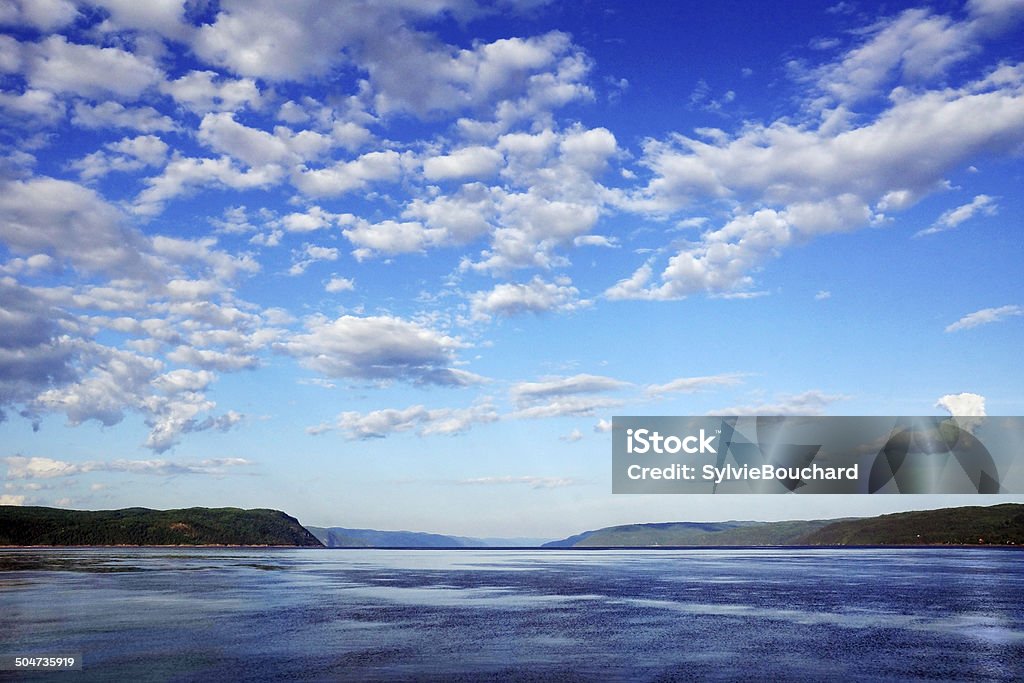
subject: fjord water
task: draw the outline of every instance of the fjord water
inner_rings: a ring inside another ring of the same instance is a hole
[[[84,671],[51,675],[76,680],[564,680],[1021,680],[1024,673],[1024,556],[1018,551],[975,549],[716,549],[644,551],[451,551],[98,548],[0,550],[0,654],[82,653]]]

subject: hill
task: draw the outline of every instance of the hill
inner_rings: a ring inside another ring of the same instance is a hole
[[[544,544],[544,548],[632,547],[679,546],[776,546],[799,545],[806,535],[833,522],[823,520],[809,521],[765,522],[737,521],[707,523],[677,522],[615,526],[587,532],[562,540]]]
[[[515,538],[475,538],[410,531],[385,531],[370,529],[356,529],[340,527],[332,527],[326,528],[310,526],[309,531],[328,548],[483,548],[506,547],[538,547],[543,543],[543,539]]]
[[[174,510],[155,510],[139,508],[99,511],[78,511],[43,507],[21,506],[0,506],[0,545],[42,545],[65,546],[100,545],[235,545],[321,547],[321,543],[293,518],[280,511],[265,509],[244,510],[236,508],[193,508]]]
[[[802,542],[808,545],[1024,545],[1024,504],[1002,504],[988,507],[964,507],[890,514],[866,519],[837,521],[808,534]]]
[[[1001,504],[987,507],[963,507],[892,514],[869,518],[855,519],[767,522],[736,521],[712,523],[677,522],[615,526],[586,532],[541,546],[547,548],[702,546],[910,545],[1024,545],[1024,504]]]

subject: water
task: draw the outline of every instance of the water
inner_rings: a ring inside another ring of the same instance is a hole
[[[104,549],[0,550],[0,653],[83,653],[85,671],[48,675],[59,680],[538,680],[1024,680],[1024,556],[1017,551],[974,549],[873,550],[449,551],[218,549]],[[18,673],[19,680],[47,677]]]

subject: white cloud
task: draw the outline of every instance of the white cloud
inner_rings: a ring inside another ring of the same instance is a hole
[[[114,171],[121,172],[135,172],[148,166],[155,167],[162,166],[166,159],[168,147],[160,138],[152,135],[144,135],[133,138],[124,138],[117,142],[107,144],[104,149],[90,154],[72,162],[69,166],[79,172],[81,178],[86,181],[96,179]]]
[[[306,195],[320,197],[335,196],[366,188],[369,183],[398,180],[402,171],[402,156],[394,151],[388,150],[380,152],[370,152],[350,161],[342,161],[330,167],[315,170],[301,169],[293,178],[293,182],[298,189]]]
[[[403,218],[419,221],[429,231],[438,245],[456,245],[465,244],[491,231],[491,221],[497,216],[497,205],[503,194],[498,188],[490,188],[481,183],[465,183],[455,193],[439,195],[430,199],[416,198],[407,204],[402,213]]]
[[[39,393],[31,402],[33,411],[63,412],[73,426],[93,419],[108,427],[121,422],[127,409],[142,413],[150,430],[145,446],[161,453],[177,444],[183,434],[211,429],[226,429],[240,421],[242,416],[232,412],[222,416],[200,419],[201,413],[207,413],[217,406],[200,392],[213,377],[209,373],[186,371],[168,375],[160,374],[163,365],[159,360],[94,344],[81,345],[80,353],[89,361],[90,371],[75,380]]]
[[[141,255],[144,248],[142,235],[124,227],[124,217],[120,211],[108,203],[94,191],[71,182],[43,177],[37,177],[30,180],[0,183],[0,236],[7,247],[16,253],[35,254],[44,253],[86,271],[141,275],[152,268],[152,264],[147,265]]]
[[[251,167],[260,167],[272,164],[279,164],[290,167],[317,157],[330,148],[333,143],[331,137],[307,130],[296,134],[286,127],[276,127],[273,134],[238,123],[231,112],[208,113],[202,119],[197,136],[199,140],[216,151],[227,154]]]
[[[25,504],[26,496],[22,495],[0,494],[0,505],[5,505],[20,506]]]
[[[936,402],[935,407],[940,407],[948,411],[956,420],[959,427],[972,433],[984,420],[980,418],[986,418],[985,397],[978,394],[963,392],[965,393],[944,395]]]
[[[40,457],[11,456],[4,458],[7,468],[7,479],[25,479],[50,478],[67,476],[81,472],[80,467],[69,463],[48,458]]]
[[[332,293],[337,293],[347,291],[353,291],[355,288],[355,283],[352,279],[341,277],[333,277],[325,284],[325,291]]]
[[[819,290],[814,296],[814,300],[819,301],[825,300],[831,298],[831,292],[826,290]]]
[[[573,429],[570,433],[559,437],[559,439],[570,443],[574,443],[579,441],[583,439],[584,437],[582,433],[579,429]]]
[[[704,140],[677,135],[666,141],[647,141],[643,161],[655,174],[646,187],[625,204],[638,210],[670,215],[699,197],[745,202],[754,209],[737,209],[735,216],[719,229],[709,229],[670,258],[658,284],[648,264],[607,292],[609,298],[675,299],[700,291],[723,292],[742,290],[752,285],[751,271],[785,248],[824,234],[853,230],[882,221],[886,210],[905,208],[927,193],[944,186],[943,175],[977,155],[998,148],[1010,148],[1024,141],[1024,68],[1001,67],[987,77],[960,88],[915,92],[906,89],[894,91],[889,108],[859,127],[832,129],[824,125],[814,128],[780,120],[768,125],[750,124],[733,138],[723,134]]]
[[[116,102],[103,102],[95,106],[78,100],[74,106],[72,123],[78,126],[91,129],[108,128],[130,128],[144,133],[169,132],[177,129],[177,125],[170,118],[159,113],[156,109],[147,106],[130,108]]]
[[[181,345],[166,355],[167,360],[177,363],[215,370],[228,372],[258,368],[260,363],[258,358],[251,354],[235,350],[229,351],[220,351],[213,349],[202,349]]]
[[[547,282],[536,275],[529,283],[507,283],[496,285],[492,290],[473,293],[469,297],[473,317],[482,320],[488,319],[493,315],[511,316],[526,313],[540,313],[550,311],[570,311],[590,305],[590,301],[578,299],[579,290],[570,285],[567,279],[560,279],[552,283]]]
[[[443,245],[447,234],[443,229],[428,228],[416,221],[399,222],[392,220],[385,220],[378,223],[371,223],[362,219],[356,219],[353,225],[343,230],[344,236],[358,248],[352,252],[358,260],[363,260],[378,253],[391,254],[418,252],[430,247]]]
[[[169,95],[180,105],[197,114],[206,114],[212,112],[234,112],[246,107],[259,109],[262,105],[262,95],[255,81],[251,78],[229,79],[210,71],[192,71],[178,79],[161,84],[160,91]]]
[[[31,87],[61,93],[69,93],[88,97],[134,99],[148,88],[163,80],[163,73],[146,59],[115,47],[100,47],[70,43],[62,36],[50,36],[39,43],[25,46],[27,79]]]
[[[0,108],[7,117],[16,119],[23,125],[53,125],[60,121],[65,116],[65,106],[53,93],[44,90],[28,89],[19,94],[7,92],[0,92]]]
[[[90,3],[102,7],[109,15],[98,27],[99,31],[116,33],[126,29],[140,31],[151,31],[163,36],[178,40],[186,39],[190,32],[184,21],[186,5],[176,0],[152,0],[148,2],[139,2],[135,0],[89,0]]]
[[[810,416],[823,414],[829,405],[847,397],[836,394],[829,394],[816,390],[811,390],[798,394],[778,396],[775,401],[744,405],[738,405],[711,411],[707,415],[734,416],[785,416],[789,415]]]
[[[982,309],[968,314],[946,327],[945,332],[950,333],[977,327],[977,326],[999,322],[1011,316],[1019,316],[1024,315],[1024,307],[1017,305],[1007,305],[1005,306]]]
[[[510,418],[531,419],[565,416],[592,416],[596,411],[623,405],[623,400],[594,394],[616,391],[628,387],[628,383],[608,377],[585,374],[580,374],[569,377],[554,377],[535,382],[522,382],[514,384],[509,391],[517,410],[510,414]]]
[[[658,396],[670,393],[694,393],[711,387],[732,386],[742,383],[742,375],[735,373],[717,375],[679,378],[661,385],[648,385],[645,389],[645,393],[650,396]]]
[[[452,367],[455,352],[467,345],[459,339],[445,335],[416,323],[389,316],[360,317],[345,315],[333,320],[320,316],[314,316],[306,321],[306,332],[274,345],[277,350],[297,358],[304,366],[329,377],[342,377],[380,381],[401,380],[419,384],[432,384],[461,386],[479,381],[479,376]]]
[[[1011,31],[1024,17],[1024,9],[1018,0],[1003,0],[982,1],[968,0],[966,6],[968,17],[962,20],[918,8],[906,10],[891,20],[880,22],[861,34],[865,37],[862,43],[845,54],[839,62],[820,68],[813,74],[819,88],[832,100],[848,105],[878,94],[895,82],[908,86],[921,86],[941,82],[954,66],[980,51],[985,40]]]
[[[337,215],[326,212],[318,206],[313,206],[304,213],[294,212],[285,216],[281,220],[281,225],[289,232],[305,233],[323,229],[328,227],[338,219]]]
[[[940,407],[946,409],[952,416],[978,417],[982,417],[986,416],[985,405],[985,398],[979,394],[969,393],[965,393],[945,395],[936,402],[935,407]]]
[[[74,4],[66,0],[4,0],[0,5],[0,25],[28,26],[41,31],[49,32],[63,27],[72,22],[76,18],[78,11]]]
[[[7,477],[11,479],[34,479],[73,476],[91,472],[116,472],[162,476],[171,476],[183,474],[228,475],[230,468],[251,466],[253,462],[240,458],[223,458],[199,460],[183,460],[171,461],[159,459],[147,460],[131,460],[89,461],[78,464],[41,457],[10,456],[3,459],[7,466]]]
[[[504,159],[501,153],[493,148],[474,146],[457,150],[446,155],[432,157],[425,160],[423,165],[424,175],[428,180],[463,180],[471,178],[486,178],[494,176],[498,171]]]
[[[600,211],[594,204],[545,199],[538,191],[532,188],[525,193],[504,195],[499,205],[501,227],[495,230],[490,248],[482,252],[480,262],[466,262],[464,267],[479,271],[503,272],[525,267],[549,268],[565,264],[565,259],[556,254],[556,248],[572,243],[575,238],[587,232],[596,224]]]
[[[629,386],[629,383],[609,377],[586,374],[578,374],[570,377],[554,377],[535,382],[521,382],[513,385],[510,392],[515,402],[520,405],[526,405],[551,398],[579,394],[587,394],[618,390]]]
[[[283,175],[283,170],[276,166],[270,165],[243,171],[234,166],[228,157],[221,157],[217,159],[183,157],[175,155],[166,166],[162,174],[146,179],[147,186],[135,199],[134,212],[144,215],[154,215],[161,211],[165,202],[198,187],[206,187],[219,185],[238,190],[267,187],[276,184]]]
[[[350,439],[383,438],[393,433],[411,431],[415,430],[419,436],[438,435],[453,435],[465,432],[475,424],[490,423],[499,419],[492,405],[486,403],[463,409],[444,408],[438,409],[427,409],[421,405],[412,406],[405,409],[388,409],[373,411],[363,414],[357,412],[347,411],[340,414],[335,423],[311,428],[307,431],[313,434],[319,434],[334,429],[340,430]]]
[[[991,216],[996,214],[998,208],[993,197],[982,194],[974,197],[971,202],[946,211],[940,216],[932,226],[916,233],[915,238],[954,229],[964,222],[979,214]]]
[[[576,485],[580,482],[570,478],[531,476],[495,476],[464,479],[458,481],[459,484],[470,485],[499,485],[520,484],[527,485],[535,489],[559,488]]]
[[[593,429],[595,433],[607,433],[611,432],[613,424],[610,420],[602,418],[595,424]]]
[[[292,276],[297,276],[302,274],[306,271],[308,267],[314,263],[322,261],[334,261],[338,259],[339,255],[338,249],[331,247],[326,247],[309,244],[306,244],[301,252],[296,252],[295,256],[296,260],[288,270],[288,274]]]

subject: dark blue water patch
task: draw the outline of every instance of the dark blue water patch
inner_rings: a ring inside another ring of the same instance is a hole
[[[29,570],[0,571],[0,641],[3,650],[83,652],[86,667],[77,680],[725,680],[1021,680],[1024,655],[1024,575],[1019,554],[979,550],[775,550],[558,552],[245,550],[231,549],[146,550],[96,549],[80,551],[1,551],[0,555],[41,563]],[[82,567],[121,567],[129,571],[83,571],[66,567],[78,560]]]

